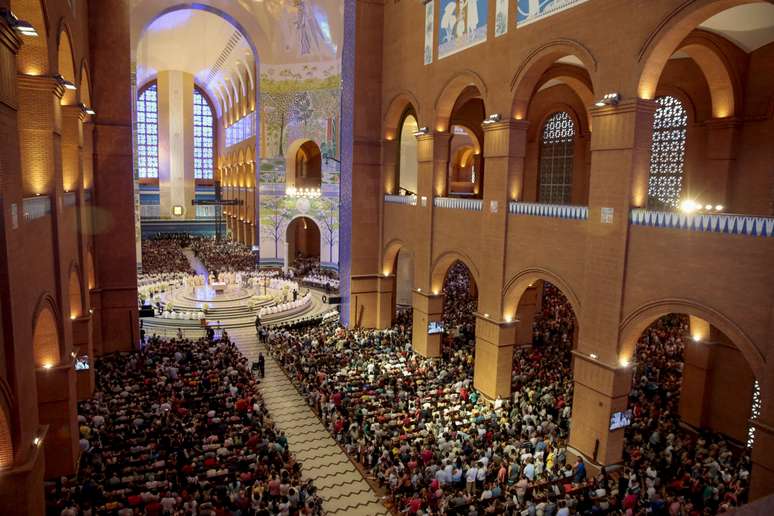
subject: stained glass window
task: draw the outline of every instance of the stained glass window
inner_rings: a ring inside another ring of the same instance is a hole
[[[137,124],[137,173],[139,178],[158,178],[159,172],[158,147],[158,108],[157,87],[155,83],[142,91],[138,98],[136,108]]]
[[[759,382],[756,380],[753,386],[753,393],[751,415],[750,420],[757,420],[760,415],[761,407],[761,390]],[[748,428],[747,447],[752,448],[755,438],[755,433],[756,429],[754,425],[750,424]]]
[[[574,122],[566,112],[557,112],[546,121],[543,131],[540,149],[539,184],[538,202],[550,204],[569,204],[571,199],[575,130]]]
[[[672,96],[664,96],[655,99],[659,106],[655,113],[654,120],[648,191],[648,208],[656,210],[670,210],[679,207],[683,178],[686,139],[687,113],[680,100]]]
[[[194,145],[194,179],[212,179],[213,175],[214,119],[211,106],[198,88],[195,88],[193,97]]]

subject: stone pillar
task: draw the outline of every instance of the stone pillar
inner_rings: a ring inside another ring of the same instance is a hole
[[[3,469],[0,473],[0,514],[17,515],[45,514],[45,505],[43,487],[44,459],[42,446],[34,444],[34,439],[45,439],[46,428],[39,425],[35,384],[36,380],[32,360],[32,328],[28,311],[20,307],[17,301],[27,299],[29,289],[23,273],[29,270],[29,264],[25,262],[26,253],[21,252],[25,239],[23,212],[23,198],[26,192],[22,177],[29,165],[22,162],[20,155],[22,126],[18,111],[20,107],[15,76],[17,68],[16,56],[22,42],[10,27],[0,19],[0,66],[4,79],[0,83],[0,213],[0,277],[5,278],[0,284],[0,343],[4,351],[4,370],[15,372],[5,378],[9,392],[5,392],[0,396],[6,424],[0,430],[12,434],[10,457],[3,453]],[[14,300],[16,307],[9,301]]]
[[[514,324],[501,321],[496,321],[484,314],[476,313],[476,343],[475,354],[474,387],[489,399],[509,398],[511,391],[511,375],[513,367],[513,347],[516,340],[516,328]]]
[[[377,282],[377,301],[378,305],[377,314],[377,320],[375,326],[378,329],[385,329],[391,327],[393,322],[393,317],[395,310],[395,285],[396,275],[390,275],[386,276],[382,275]]]
[[[194,79],[191,74],[178,71],[160,71],[157,77],[159,120],[159,175],[160,213],[162,217],[195,219],[195,208],[192,204],[195,194],[193,147],[193,101]],[[183,206],[182,215],[175,215],[173,211],[175,206]]]
[[[592,358],[585,354],[575,351],[573,365],[574,391],[569,445],[594,463],[605,465],[618,464],[622,459],[625,428],[609,431],[611,415],[627,409],[629,392],[631,387],[632,373],[631,368],[614,365]]]
[[[398,194],[400,188],[399,179],[399,166],[397,160],[399,149],[399,142],[397,138],[392,136],[382,142],[382,163],[383,185],[385,194],[394,195]]]
[[[110,219],[95,215],[95,224],[99,226],[94,239],[94,257],[97,286],[92,295],[93,306],[99,310],[99,333],[102,340],[98,348],[105,353],[132,350],[139,341],[136,270],[137,264],[136,248],[132,143],[132,113],[129,6],[127,0],[103,0],[89,3],[89,38],[91,54],[92,99],[96,113],[94,128],[94,196],[95,213],[110,213]]]
[[[679,412],[681,420],[696,428],[703,428],[707,424],[705,410],[707,405],[708,383],[708,375],[711,364],[711,358],[712,344],[706,341],[690,339],[685,344],[684,365],[679,404]]]
[[[95,364],[92,336],[92,317],[87,311],[86,314],[79,317],[72,321],[73,333],[73,348],[76,356],[87,355],[89,359],[90,369],[76,371],[77,393],[79,401],[88,399],[93,395],[95,385],[94,362]]]
[[[430,322],[437,322],[441,324],[443,313],[443,294],[431,294],[424,291],[414,290],[413,297],[412,346],[415,352],[424,357],[440,357],[443,332],[428,334],[428,326]]]
[[[77,417],[77,399],[75,371],[72,358],[67,354],[61,363],[50,368],[40,368],[36,370],[39,413],[40,423],[49,426],[47,438],[44,444],[46,478],[56,478],[73,474],[80,454],[79,441],[79,429]]]

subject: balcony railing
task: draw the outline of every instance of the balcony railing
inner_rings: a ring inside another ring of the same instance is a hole
[[[23,210],[24,218],[27,222],[50,215],[51,211],[51,204],[50,197],[46,196],[37,196],[23,199]]]
[[[212,218],[216,217],[216,212],[217,206],[196,206],[196,218]]]
[[[483,204],[483,200],[479,199],[453,198],[454,197],[434,197],[434,206],[440,208],[447,208],[471,211],[482,211]]]
[[[65,192],[63,196],[63,203],[64,207],[68,207],[75,206],[76,204],[76,196],[75,192]]]
[[[676,229],[700,232],[708,232],[759,237],[774,237],[774,218],[729,214],[688,214],[673,212],[652,211],[643,209],[632,209],[630,215],[630,224],[635,225]]]
[[[416,206],[417,202],[417,197],[414,195],[385,195],[384,200],[385,203],[398,204]]]
[[[588,220],[588,206],[582,206],[562,205],[539,203],[510,202],[508,208],[510,213],[516,215],[521,215],[545,217],[559,218],[577,220]]]
[[[141,218],[160,218],[160,205],[141,205]]]

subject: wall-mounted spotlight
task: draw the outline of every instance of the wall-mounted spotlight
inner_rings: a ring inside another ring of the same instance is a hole
[[[93,116],[97,113],[91,108],[82,103],[81,102],[80,107],[83,113]]]
[[[32,24],[24,20],[20,20],[9,8],[0,8],[0,15],[6,22],[13,29],[22,36],[31,37],[37,37],[38,33]]]
[[[54,77],[58,83],[64,87],[65,89],[72,90],[76,90],[77,88],[75,84],[68,80],[64,78],[61,74],[58,74],[54,76]]]
[[[426,135],[430,132],[427,126],[422,126],[424,127],[421,127],[416,131],[412,134],[416,137]]]
[[[483,125],[488,125],[496,123],[501,121],[503,119],[502,118],[501,114],[497,113],[492,113],[494,114],[490,114],[483,122]]]
[[[602,99],[599,100],[594,104],[598,107],[603,107],[609,105],[615,106],[619,103],[621,98],[619,93],[614,92],[612,93],[608,93],[603,96]]]

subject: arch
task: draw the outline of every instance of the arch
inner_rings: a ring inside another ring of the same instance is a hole
[[[43,0],[11,0],[11,9],[18,17],[30,23],[38,33],[38,37],[24,37],[24,43],[19,50],[17,57],[17,68],[20,73],[30,75],[44,75],[50,72],[48,49],[48,37],[49,29],[45,12],[45,4]]]
[[[579,67],[563,63],[554,63],[550,67],[541,77],[535,87],[536,93],[546,83],[553,80],[559,80],[573,91],[581,101],[585,108],[585,112],[587,124],[590,132],[592,119],[590,112],[590,108],[594,102],[594,93],[590,78],[587,70]]]
[[[435,104],[435,111],[436,115],[435,126],[435,130],[439,132],[444,132],[449,129],[449,125],[454,108],[458,100],[464,91],[469,88],[473,88],[477,91],[477,95],[485,101],[487,94],[487,89],[485,84],[479,75],[470,70],[466,70],[454,76],[445,84],[440,93]]]
[[[701,23],[716,14],[735,6],[752,3],[757,3],[762,0],[700,0],[695,2],[683,2],[665,16],[648,36],[644,42],[639,53],[639,60],[642,64],[639,82],[637,88],[637,94],[641,99],[654,99],[660,77],[664,67],[671,56],[679,47],[682,41]],[[713,96],[713,112],[715,100]]]
[[[679,50],[685,53],[694,60],[701,70],[708,85],[712,104],[712,113],[714,118],[723,118],[735,115],[737,92],[740,88],[735,85],[734,76],[720,49],[714,40],[713,35],[705,31],[695,30],[683,42]]]
[[[411,92],[404,90],[393,97],[389,103],[383,119],[384,133],[385,140],[393,140],[399,137],[399,130],[402,125],[405,115],[409,110],[413,110],[417,120],[418,126],[421,119],[419,116],[419,103],[415,96]]]
[[[418,191],[418,145],[415,134],[419,127],[419,123],[412,106],[409,105],[401,118],[398,145],[398,157],[394,183],[398,190],[410,192],[416,195]],[[391,192],[395,188],[390,188]]]
[[[570,55],[577,57],[583,64],[589,76],[592,91],[594,90],[592,75],[597,70],[597,63],[590,51],[576,41],[568,39],[558,39],[540,46],[532,52],[517,70],[511,81],[511,91],[513,92],[512,115],[516,120],[521,120],[526,117],[530,101],[542,76],[558,59]]]
[[[289,222],[285,232],[285,241],[288,247],[288,259],[291,263],[295,261],[297,255],[301,254],[307,257],[317,258],[319,262],[321,258],[322,243],[321,238],[322,234],[320,230],[321,224],[313,218],[307,215],[298,215]],[[304,231],[306,240],[300,243],[298,236],[299,226],[304,228],[300,231]],[[301,243],[301,248],[298,247]]]
[[[57,57],[58,61],[57,70],[60,75],[66,80],[77,85],[74,54],[73,56],[73,50],[69,27],[62,21],[58,35],[57,48]],[[77,90],[66,89],[60,103],[63,105],[73,105],[77,103],[78,98],[78,94]]]
[[[73,263],[70,269],[68,290],[69,298],[70,318],[74,319],[83,315],[83,301],[81,285],[81,276],[77,264]]]
[[[89,74],[88,67],[86,60],[84,59],[81,64],[80,73],[80,86],[79,91],[80,95],[80,99],[83,104],[88,107],[92,107],[91,100],[91,90]]]
[[[480,275],[479,271],[471,257],[466,254],[456,251],[449,251],[442,254],[436,259],[431,268],[431,289],[434,294],[442,290],[447,273],[449,269],[455,262],[460,261],[468,268],[477,286],[480,286]]]
[[[44,367],[49,368],[55,365],[59,364],[62,356],[60,327],[58,313],[54,299],[49,295],[44,295],[39,302],[33,318],[32,335],[33,362],[36,368]]]
[[[619,328],[619,360],[624,361],[630,360],[634,355],[637,342],[642,332],[656,320],[665,315],[672,313],[692,315],[703,319],[723,332],[741,351],[756,378],[761,379],[763,374],[766,362],[765,358],[758,348],[739,326],[729,319],[719,311],[696,300],[677,298],[667,298],[648,302],[633,311],[623,318]]]
[[[311,139],[301,138],[290,144],[286,153],[286,187],[291,188],[320,188],[322,178],[321,174],[322,162],[322,157],[319,145]]]
[[[405,242],[399,239],[393,239],[386,245],[382,254],[382,273],[384,276],[388,276],[396,271],[394,269],[395,261],[399,253],[403,250],[407,250],[413,253],[407,246]]]
[[[531,267],[518,273],[506,283],[503,295],[503,319],[507,321],[515,318],[519,302],[526,289],[537,280],[543,280],[551,283],[561,290],[571,305],[577,319],[580,320],[582,306],[580,300],[576,292],[567,281],[556,273],[548,269],[541,267]]]

